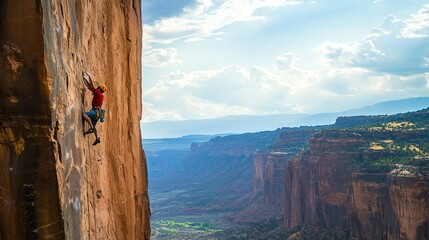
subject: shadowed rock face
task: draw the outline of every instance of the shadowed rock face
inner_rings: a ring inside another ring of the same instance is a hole
[[[422,177],[389,176],[385,174],[367,173],[352,173],[352,185],[350,222],[351,236],[355,239],[400,239],[404,237],[407,239],[429,239],[429,225],[428,221],[429,217],[429,179]]]
[[[264,188],[265,172],[269,154],[264,152],[256,152],[253,157],[253,178],[252,182],[253,186],[252,188],[252,192],[262,192]]]
[[[134,0],[117,2],[105,1],[46,1],[0,0],[0,239],[7,239],[148,239],[150,234],[149,223],[149,205],[147,191],[147,175],[145,157],[142,151],[139,124],[141,116],[141,28],[140,1]],[[98,125],[102,143],[93,147],[94,136],[83,136],[83,124],[80,112],[89,110],[92,94],[84,88],[81,76],[82,60],[96,84],[103,83],[109,88],[105,94],[106,122]]]
[[[262,151],[256,151],[253,156],[252,192],[245,196],[242,205],[246,207],[231,216],[231,219],[238,222],[256,222],[269,219],[282,217],[284,209],[285,189],[285,170],[287,162],[295,156],[299,152],[306,148],[308,139],[312,135],[320,130],[316,127],[312,128],[284,128],[272,145]]]
[[[277,207],[280,214],[282,211],[282,207],[284,203],[284,190],[285,168],[287,162],[292,156],[285,152],[274,152],[268,153],[258,152],[254,154],[253,161],[253,186],[252,193],[256,194],[261,192],[264,204],[266,204],[273,207]]]
[[[346,138],[338,139],[312,138],[310,141],[310,150],[306,154],[302,154],[294,159],[289,161],[286,168],[285,213],[285,223],[287,228],[292,228],[308,220],[321,225],[329,227],[336,226],[347,227],[347,192],[350,181],[349,176],[349,168],[354,158],[359,158],[359,152],[353,151],[341,151],[349,146],[349,144],[358,145],[363,145],[363,141],[347,140]]]
[[[283,209],[284,189],[285,171],[286,162],[292,157],[288,154],[283,152],[272,152],[269,156],[266,166],[264,186],[263,196],[264,198],[264,202],[272,206],[279,206],[280,213]]]

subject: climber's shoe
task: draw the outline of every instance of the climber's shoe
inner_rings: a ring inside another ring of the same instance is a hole
[[[97,138],[95,142],[93,144],[94,146],[98,144],[99,142],[100,144],[100,138]]]
[[[90,128],[83,134],[85,135],[91,133],[92,133],[94,132],[94,128]]]

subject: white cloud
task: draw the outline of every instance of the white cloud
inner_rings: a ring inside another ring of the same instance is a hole
[[[143,52],[143,60],[144,58],[143,64],[148,67],[155,68],[160,67],[164,67],[170,65],[181,65],[182,61],[178,59],[177,49],[176,48],[154,49],[153,49],[149,47],[149,49],[144,51]]]
[[[256,112],[246,107],[242,106],[228,104],[223,104],[211,101],[193,96],[185,96],[184,98],[186,107],[194,112],[198,113],[198,118],[212,118],[215,116],[238,115],[256,114]]]
[[[209,0],[199,0],[194,8],[186,8],[181,16],[158,20],[152,24],[143,25],[144,31],[144,37],[146,42],[166,43],[171,43],[179,40],[192,41],[204,39],[211,36],[220,35],[219,30],[228,25],[238,22],[252,21],[265,19],[263,16],[254,15],[256,10],[267,8],[272,9],[282,7],[288,5],[296,5],[302,3],[302,0],[222,0],[216,1],[216,4]]]
[[[214,69],[183,71],[188,65],[180,71],[167,72],[170,68],[157,69],[158,84],[152,87],[145,88],[143,94],[144,104],[143,109],[147,114],[143,115],[145,121],[167,119],[192,119],[217,117],[226,115],[249,114],[273,114],[302,112],[313,113],[345,110],[386,100],[428,95],[429,86],[429,39],[427,17],[429,5],[426,5],[408,19],[399,19],[393,15],[387,16],[383,22],[375,27],[360,40],[352,42],[324,42],[316,48],[323,58],[323,64],[317,69],[307,69],[301,65],[310,66],[302,56],[307,56],[302,51],[296,50],[300,55],[290,52],[282,53],[264,66],[247,66],[235,64]],[[290,3],[299,4],[301,1],[260,1],[254,0],[214,1],[200,1],[195,8],[185,9],[183,16],[161,20],[150,26],[146,26],[145,33],[149,35],[154,46],[160,46],[156,43],[169,43],[179,40],[186,42],[202,41],[209,37],[221,38],[223,27],[241,21],[255,21],[265,18],[255,13],[258,9],[280,7]],[[146,46],[145,54],[150,53],[152,59],[147,64],[148,56],[144,58],[146,66],[157,67],[181,64],[176,49],[172,48],[164,52]]]
[[[322,43],[318,49],[320,53],[324,55],[325,59],[322,60],[327,63],[339,66],[357,66],[364,67],[372,65],[377,64],[382,61],[386,58],[384,53],[375,46],[372,39],[366,39],[362,41],[357,43],[352,43],[328,42]]]
[[[186,74],[180,71],[176,71],[174,72],[173,72],[167,75],[169,80],[178,80],[182,79],[185,75]]]
[[[429,73],[427,73],[425,74],[426,82],[426,88],[429,88]]]
[[[186,72],[174,72],[168,75],[154,87],[149,89],[143,93],[143,98],[146,103],[143,110],[152,114],[145,115],[145,121],[165,119],[191,119],[210,118],[228,115],[247,114],[274,114],[304,112],[313,113],[335,111],[339,111],[370,104],[387,99],[411,97],[417,95],[425,95],[429,87],[429,74],[417,74],[410,76],[375,74],[362,68],[325,68],[317,71],[301,69],[302,74],[281,70],[276,67],[269,68],[257,66],[247,69],[238,65],[232,65],[213,70]]]
[[[407,26],[403,29],[402,30],[402,35],[405,37],[414,38],[429,37],[429,4],[426,4],[423,8],[419,10],[416,14],[412,15],[412,18],[408,21]]]
[[[377,26],[365,37],[361,41],[345,43],[339,42],[324,42],[316,49],[323,55],[322,62],[335,67],[354,67],[365,68],[371,71],[396,75],[405,76],[427,72],[429,68],[426,60],[429,56],[429,5],[426,6],[420,10],[408,20],[401,20],[391,15],[387,17],[384,22]]]
[[[276,58],[277,65],[280,69],[289,70],[296,69],[295,65],[297,61],[301,60],[293,54],[294,53],[288,52]]]
[[[231,65],[216,70],[198,71],[184,73],[182,72],[175,72],[168,75],[169,80],[159,81],[156,86],[149,89],[143,93],[143,100],[152,106],[156,106],[156,109],[169,113],[173,112],[180,113],[181,117],[186,118],[203,118],[215,117],[225,115],[250,114],[255,114],[259,112],[271,112],[284,107],[284,98],[289,90],[289,86],[283,82],[282,78],[275,73],[268,69],[260,67],[255,67],[249,70],[237,65]],[[151,118],[162,117],[161,113],[156,116],[151,116]]]
[[[157,106],[147,102],[143,102],[143,120],[148,120],[152,121],[161,120],[182,120],[183,118],[178,112],[174,111],[166,111],[165,109],[159,110],[158,110]],[[151,116],[148,119],[147,116]]]

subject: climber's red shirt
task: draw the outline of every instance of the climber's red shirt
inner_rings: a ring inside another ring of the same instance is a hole
[[[101,92],[97,89],[94,89],[93,92],[93,96],[94,94],[92,101],[92,107],[102,107],[104,97]]]

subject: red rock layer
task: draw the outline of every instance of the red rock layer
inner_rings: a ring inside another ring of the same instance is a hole
[[[337,132],[333,131],[330,136],[319,135],[310,140],[310,150],[289,161],[286,168],[285,203],[285,227],[290,229],[305,222],[310,222],[323,227],[337,227],[348,229],[351,239],[429,239],[429,178],[411,176],[403,177],[382,173],[359,173],[351,171],[352,163],[367,158],[374,157],[384,153],[367,153],[362,152],[367,145],[359,134],[341,131]],[[400,133],[395,133],[395,138],[401,139]],[[406,133],[405,138],[410,134]]]
[[[252,191],[255,192],[261,192],[263,191],[265,176],[266,166],[268,159],[268,154],[263,152],[256,152],[253,156],[253,181],[252,179],[253,186]]]
[[[255,152],[253,159],[253,177],[252,181],[253,185],[252,192],[256,194],[256,193],[260,192],[264,198],[264,202],[267,203],[283,205],[284,193],[284,187],[285,169],[287,160],[291,158],[290,154],[283,152],[270,152],[272,153]]]
[[[264,201],[267,205],[278,207],[279,212],[283,211],[285,192],[284,193],[285,172],[286,162],[292,157],[288,154],[283,152],[273,152],[269,154],[265,172],[264,181],[263,195]]]
[[[339,133],[329,137],[314,137],[309,140],[310,147],[308,151],[289,161],[286,167],[285,196],[285,224],[287,228],[292,228],[306,221],[311,221],[317,224],[328,227],[347,227],[347,213],[348,191],[350,183],[350,166],[354,159],[358,159],[361,155],[359,148],[363,146],[365,142],[358,138],[354,138],[352,133]]]
[[[150,212],[147,191],[147,174],[144,154],[141,149],[141,140],[139,124],[141,116],[141,27],[140,2],[136,0],[116,1],[46,1],[0,0],[0,158],[0,239],[62,239],[148,239],[150,235],[149,220]],[[82,60],[96,82],[107,84],[108,90],[105,95],[106,122],[98,125],[102,143],[93,147],[94,136],[83,136],[83,124],[80,113],[89,109],[92,95],[84,87],[81,76]]]

